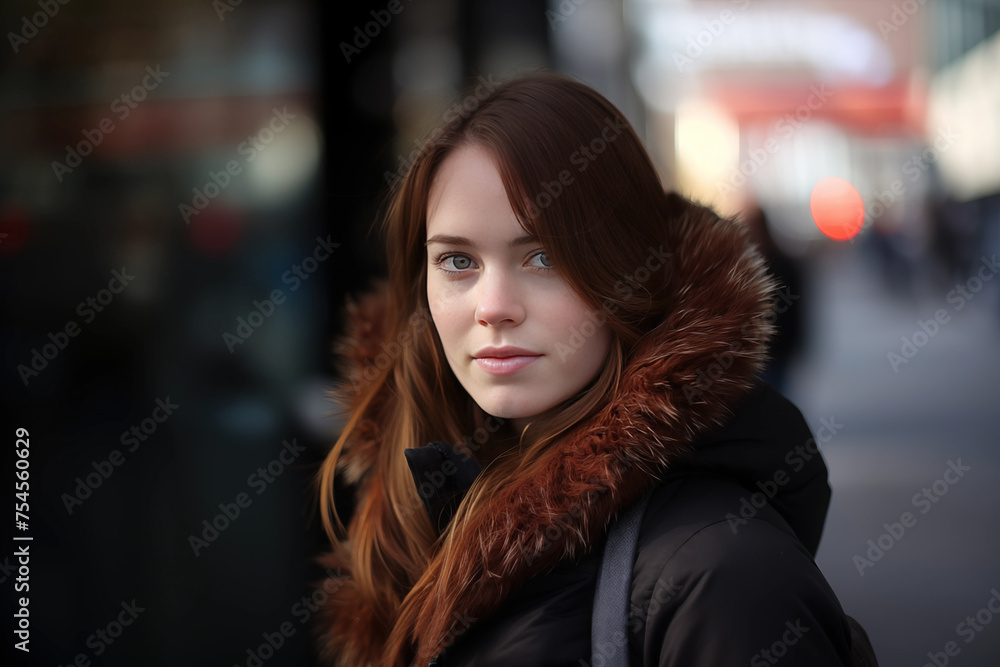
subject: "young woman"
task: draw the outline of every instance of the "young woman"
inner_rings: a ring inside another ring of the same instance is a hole
[[[324,584],[323,652],[331,664],[350,666],[501,665],[554,666],[611,664],[590,644],[595,587],[608,529],[625,510],[648,495],[628,585],[627,654],[631,665],[845,665],[851,662],[851,625],[814,561],[830,494],[824,464],[800,411],[758,378],[772,329],[774,285],[742,227],[664,189],[640,140],[620,112],[594,90],[564,76],[542,73],[509,81],[445,117],[394,188],[383,220],[389,275],[376,291],[348,306],[349,328],[339,343],[344,381],[334,396],[350,417],[319,475],[323,519],[334,548],[323,560],[332,576]],[[357,506],[345,534],[332,503],[336,474],[358,489]]]

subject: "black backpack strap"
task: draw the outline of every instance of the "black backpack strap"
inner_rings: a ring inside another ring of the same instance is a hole
[[[632,573],[640,527],[652,489],[623,512],[609,529],[596,586],[592,622],[592,655],[591,664],[599,664],[609,667],[627,667],[629,663],[627,627],[630,604]],[[602,660],[597,663],[596,656],[601,656]]]

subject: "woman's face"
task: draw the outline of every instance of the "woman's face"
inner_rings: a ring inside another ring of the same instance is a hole
[[[538,241],[527,237],[511,208],[499,174],[488,151],[478,146],[466,145],[455,149],[442,163],[430,189],[427,216],[427,296],[431,315],[451,368],[467,392],[486,413],[511,420],[519,432],[530,420],[580,391],[593,380],[605,363],[611,344],[611,332],[567,284]],[[516,347],[521,350],[494,351],[490,348]]]

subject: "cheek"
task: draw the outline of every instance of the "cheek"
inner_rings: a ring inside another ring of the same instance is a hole
[[[611,335],[610,329],[606,325],[599,325],[591,319],[586,319],[579,325],[578,329],[586,339],[584,347],[587,353],[588,358],[593,359],[595,364],[602,365],[610,347]]]
[[[588,347],[595,345],[601,337],[606,335],[607,326],[599,326],[600,318],[600,313],[592,310],[581,303],[575,303],[572,307],[563,309],[559,318],[564,335],[568,337],[575,332],[583,334]]]
[[[429,291],[428,296],[428,307],[433,325],[446,352],[450,354],[452,348],[458,337],[458,314],[456,310],[454,301],[443,300],[439,295]]]
[[[427,286],[426,294],[428,310],[432,321],[435,327],[440,330],[442,322],[444,321],[446,308],[439,289],[430,281]]]
[[[448,339],[447,333],[446,318],[441,311],[439,307],[436,307],[434,303],[430,301],[429,308],[431,317],[431,321],[439,339],[446,348]]]
[[[607,361],[610,351],[613,339],[612,331],[608,325],[604,324],[599,330],[597,334],[597,347],[595,351],[599,356],[602,361],[600,365],[603,367]]]
[[[428,307],[433,317],[438,318],[444,318],[455,312],[460,302],[456,297],[456,292],[452,286],[433,277],[429,279],[426,292]]]
[[[603,367],[613,338],[611,329],[607,323],[602,321],[601,312],[592,310],[581,303],[566,304],[567,299],[563,301],[564,307],[555,312],[550,301],[546,307],[551,318],[549,345],[557,352],[552,356],[555,361],[566,366],[569,372],[587,376],[597,367]],[[571,349],[572,354],[567,353]]]

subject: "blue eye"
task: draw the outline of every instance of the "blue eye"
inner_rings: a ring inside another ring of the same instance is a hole
[[[453,259],[456,261],[453,265],[455,269],[462,270],[471,267],[471,260],[467,257],[457,255],[453,255],[445,259]]]
[[[550,270],[555,269],[551,262],[548,258],[548,254],[543,251],[536,254],[532,257],[533,260],[537,258],[544,258],[543,265],[536,265],[536,267],[545,270]]]
[[[444,253],[434,260],[435,267],[446,273],[453,274],[459,273],[471,267],[471,259],[467,256],[455,253]],[[454,259],[456,263],[453,265],[456,270],[447,269],[442,265],[450,259]]]

